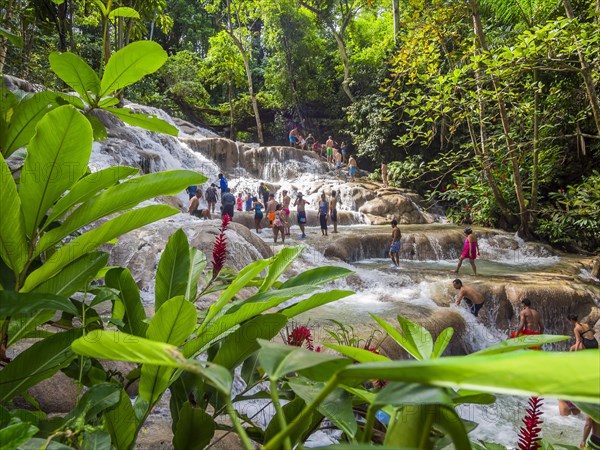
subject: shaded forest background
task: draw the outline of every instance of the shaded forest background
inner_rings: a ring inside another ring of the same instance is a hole
[[[376,171],[381,162],[389,163],[391,184],[416,189],[434,205],[442,205],[452,221],[498,227],[518,231],[523,238],[538,238],[572,250],[596,251],[600,245],[600,0],[403,1],[399,0],[132,0],[114,1],[5,0],[1,1],[0,72],[56,89],[66,89],[50,69],[48,58],[52,51],[76,53],[101,73],[109,55],[135,40],[156,40],[170,55],[162,69],[123,92],[124,99],[161,108],[170,114],[210,128],[229,138],[268,145],[287,145],[288,132],[297,125],[305,136],[310,132],[323,143],[330,134],[338,142],[346,141],[362,167]]]

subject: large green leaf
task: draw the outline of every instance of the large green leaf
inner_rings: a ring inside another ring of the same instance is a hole
[[[318,405],[317,410],[323,415],[333,422],[345,433],[351,438],[354,438],[357,430],[357,425],[352,406],[352,398],[345,390],[338,388],[331,393]],[[288,381],[289,385],[296,395],[303,399],[306,404],[310,404],[320,393],[325,384],[321,383],[312,383],[296,378]]]
[[[36,434],[39,430],[38,428],[27,422],[14,421],[7,426],[0,429],[0,438],[1,448],[9,450],[20,448],[20,446]]]
[[[182,296],[178,296],[169,300],[162,305],[150,322],[147,332],[147,337],[152,340],[166,343],[177,346],[181,345],[193,332],[196,324],[197,313],[195,307]],[[171,376],[173,372],[172,368],[143,364],[139,387],[140,396],[151,405],[155,403],[169,386]]]
[[[492,355],[441,358],[421,361],[399,361],[368,363],[347,367],[337,374],[341,382],[360,382],[374,378],[457,388],[473,389],[484,392],[560,398],[575,401],[598,403],[600,398],[600,385],[597,381],[600,377],[600,369],[597,350],[562,353],[523,351]],[[573,370],[573,367],[586,367],[586,370]],[[569,379],[570,383],[564,383],[564,379]]]
[[[284,405],[282,408],[286,423],[290,423],[302,410],[306,405],[303,399],[298,396],[291,401]],[[306,421],[303,428],[297,431],[291,435],[292,442],[302,442],[302,434],[308,433],[317,426],[318,422],[322,420],[323,415],[317,412],[314,412],[310,419]],[[278,433],[282,430],[277,416],[274,416],[271,420],[265,431],[265,442],[267,442]]]
[[[198,336],[184,345],[184,354],[188,357],[195,355],[212,341],[217,339],[234,327],[278,305],[284,301],[313,291],[317,287],[306,287],[300,286],[293,288],[274,290],[255,295],[244,301],[241,305],[237,305],[231,308],[224,314],[217,318],[210,326],[199,331]]]
[[[139,289],[129,270],[124,268],[118,267],[110,270],[106,273],[105,278],[106,286],[118,290],[118,294],[121,303],[113,308],[113,315],[124,323],[121,331],[134,335],[142,337],[146,336],[148,326],[146,322],[146,314],[142,304]]]
[[[63,311],[75,315],[79,314],[77,308],[66,298],[51,294],[41,293],[21,293],[13,291],[0,290],[0,318],[11,317],[28,316],[43,311]]]
[[[179,419],[175,426],[175,431],[173,441],[174,450],[203,450],[210,442],[216,429],[216,425],[212,417],[202,409],[193,407],[188,400],[183,406],[179,412]]]
[[[56,52],[52,52],[49,57],[50,65],[51,69],[69,86],[75,90],[81,97],[87,101],[88,105],[93,105],[95,100],[98,96],[100,89],[100,81],[93,69],[78,56],[70,52],[60,53]]]
[[[83,395],[79,400],[76,407],[65,417],[65,421],[74,420],[79,420],[80,416],[85,418],[86,423],[108,408],[112,408],[118,404],[120,400],[121,386],[115,383],[100,383],[91,386]]]
[[[167,54],[160,45],[152,41],[137,41],[130,44],[113,54],[106,65],[101,82],[101,92],[99,97],[104,97],[115,91],[130,85],[138,81],[143,77],[158,70],[164,63],[167,59]]]
[[[125,233],[179,212],[177,209],[163,205],[154,205],[130,211],[112,219],[74,239],[62,247],[44,264],[29,275],[21,291],[26,292],[31,290],[49,278],[55,275],[64,267],[87,252],[94,250],[100,246]]]
[[[420,359],[430,359],[433,349],[433,340],[429,331],[420,325],[400,316],[396,316],[399,322],[405,338],[410,341],[413,347],[416,348],[421,357]]]
[[[544,344],[558,342],[570,339],[570,336],[558,335],[527,335],[505,340],[494,345],[473,353],[467,356],[475,355],[479,356],[484,355],[490,355],[508,352],[510,352]]]
[[[208,311],[199,331],[201,331],[220,313],[223,308],[236,294],[259,274],[270,264],[270,260],[258,260],[248,265],[241,270],[236,278],[231,283],[228,287],[220,296],[218,300],[209,307]]]
[[[189,301],[195,301],[197,295],[199,279],[206,266],[206,255],[201,251],[193,247],[189,247],[189,251],[190,269],[188,273],[188,277],[185,298]]]
[[[18,316],[11,318],[9,325],[9,334],[8,345],[9,347],[25,337],[39,326],[44,324],[53,319],[56,313],[56,311],[48,309],[48,310],[41,308],[26,315]],[[39,329],[34,333],[39,334]]]
[[[67,366],[75,356],[70,347],[71,343],[82,334],[82,329],[73,329],[68,331],[55,334],[35,343],[29,348],[21,353],[0,371],[0,402],[6,402],[42,380],[50,377],[60,369]]]
[[[411,340],[407,338],[390,324],[384,320],[370,313],[371,317],[383,328],[385,332],[401,346],[410,354],[417,359],[423,359],[418,349]]]
[[[159,262],[156,274],[155,289],[155,311],[158,311],[164,302],[176,296],[185,295],[187,289],[187,285],[190,269],[190,253],[188,241],[186,234],[182,229],[178,229],[169,239]]]
[[[454,334],[454,329],[449,327],[443,330],[438,336],[436,340],[431,354],[431,358],[436,358],[441,357],[448,344],[449,344]]]
[[[36,127],[36,133],[29,143],[27,156],[22,171],[19,192],[21,202],[27,206],[23,211],[26,234],[32,236],[53,203],[85,173],[92,148],[92,131],[88,121],[72,106],[62,106],[47,113],[38,123]]]
[[[175,346],[119,332],[99,330],[93,330],[85,336],[74,341],[71,346],[74,352],[78,354],[95,358],[158,365],[179,368],[184,368],[185,362]]]
[[[296,247],[287,247],[283,249],[278,253],[275,256],[272,263],[270,264],[268,273],[259,289],[259,292],[264,292],[271,288],[273,285],[285,271],[297,258],[304,249],[301,245]]]
[[[207,179],[196,172],[185,170],[176,170],[164,172],[153,173],[131,179],[106,189],[98,195],[86,201],[74,210],[60,226],[49,231],[42,237],[36,247],[35,255],[37,255],[49,248],[68,235],[89,224],[103,217],[134,207],[144,200],[163,195],[172,195],[180,192],[186,187],[193,184],[201,184]]]
[[[110,11],[110,12],[108,16],[110,19],[114,19],[116,17],[137,18],[138,20],[140,17],[139,13],[134,9],[129,7],[119,7]]]
[[[300,286],[304,285],[309,286],[320,286],[327,282],[350,275],[353,271],[341,267],[333,266],[326,266],[307,270],[287,280],[280,288],[286,288]]]
[[[425,386],[413,383],[390,382],[382,389],[377,394],[372,404],[379,406],[388,405],[398,407],[408,405],[423,405],[427,404],[432,405],[441,404],[452,405],[452,401],[446,390],[438,387]]]
[[[355,347],[332,344],[326,343],[325,346],[334,350],[356,361],[363,363],[369,362],[384,361],[390,361],[390,359],[385,356],[377,354],[368,350]]]
[[[297,316],[299,314],[323,305],[354,294],[354,291],[330,290],[332,291],[320,292],[315,294],[310,297],[295,304],[284,308],[277,312],[289,318]]]
[[[75,293],[84,289],[92,279],[96,277],[100,269],[106,266],[109,257],[109,253],[96,251],[86,254],[67,266],[55,276],[38,285],[32,292],[50,293],[65,297],[68,297]]]
[[[296,347],[273,343],[260,339],[258,341],[261,348],[258,355],[259,361],[262,367],[272,380],[276,380],[280,379],[289,373],[308,369],[319,365],[331,363],[336,363],[339,368],[350,364],[350,360],[322,353],[314,352],[304,349]]]
[[[47,91],[33,94],[20,101],[14,108],[10,117],[10,121],[6,123],[6,128],[2,127],[2,133],[0,133],[0,147],[4,156],[8,156],[21,147],[25,146],[35,134],[35,128],[42,117],[51,110],[57,107],[56,94]]]
[[[259,349],[257,339],[271,340],[280,331],[287,322],[287,318],[281,314],[266,314],[254,318],[244,323],[233,333],[226,338],[214,358],[213,362],[230,370],[235,368],[254,352]]]
[[[0,27],[0,36],[4,37],[4,38],[8,39],[11,44],[19,48],[23,48],[23,41],[21,37],[15,34],[14,34],[2,27]]]
[[[116,108],[112,107],[103,109],[110,112],[119,118],[124,122],[130,125],[139,127],[151,131],[159,132],[170,135],[177,136],[179,132],[178,128],[155,116],[141,113],[135,113],[129,109],[125,108]]]
[[[120,389],[119,403],[114,407],[104,412],[103,416],[106,429],[110,433],[112,443],[117,450],[129,450],[132,446],[135,440],[137,427],[137,421],[131,401],[124,389]]]
[[[10,170],[1,154],[0,157],[0,191],[2,195],[0,199],[0,256],[9,268],[18,273],[22,271],[27,260],[27,256],[28,246],[26,238],[23,217],[21,210],[21,201],[17,191],[16,185]]]
[[[71,188],[68,193],[61,198],[53,205],[52,210],[47,220],[48,224],[53,222],[61,217],[77,204],[84,202],[101,190],[116,184],[123,179],[138,173],[140,169],[124,166],[113,166],[94,173],[86,175],[76,182]]]

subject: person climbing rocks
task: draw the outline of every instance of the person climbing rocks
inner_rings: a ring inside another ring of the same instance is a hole
[[[579,323],[577,315],[571,314],[566,317],[573,327],[573,331],[576,341],[574,345],[570,347],[570,351],[575,351],[587,349],[599,349],[599,344],[595,337],[594,329],[590,327],[588,323]]]
[[[222,211],[221,215],[223,216],[227,213],[232,220],[234,216],[234,207],[236,203],[236,198],[228,187],[226,191],[222,196]]]
[[[386,163],[382,161],[381,166],[381,173],[382,177],[383,187],[386,188],[388,187],[388,168]]]
[[[333,229],[332,233],[338,233],[337,228],[338,217],[337,216],[337,195],[336,191],[332,191],[331,196],[329,203],[329,212],[331,220],[333,225]]]
[[[471,313],[476,317],[477,317],[480,310],[483,306],[485,302],[484,296],[474,288],[471,286],[464,285],[460,279],[454,279],[453,284],[454,288],[458,290],[457,299],[455,303],[458,307],[463,299],[467,304]]]
[[[306,238],[305,230],[306,220],[306,213],[305,209],[306,205],[310,203],[303,199],[302,193],[298,193],[295,201],[293,206],[297,207],[297,219],[301,232],[300,238]]]
[[[350,176],[352,181],[354,181],[354,179],[357,174],[358,166],[357,168],[357,163],[353,155],[350,155],[348,163],[348,172]]]
[[[458,264],[453,273],[458,273],[462,265],[464,259],[469,259],[473,272],[473,274],[477,274],[475,262],[476,257],[480,254],[477,237],[470,227],[464,228],[463,234],[466,236],[462,254],[459,258]]]
[[[258,190],[259,197],[260,197],[265,205],[268,203],[269,199],[269,190],[265,183],[264,182],[260,182]]]
[[[398,225],[397,219],[391,220],[392,232],[392,238],[389,250],[389,255],[392,261],[392,268],[399,268],[399,254],[401,247],[401,232],[397,225]]]
[[[201,196],[202,198],[202,193],[200,189],[197,189],[194,196],[190,199],[188,207],[188,212],[189,214],[198,218],[210,219],[210,212],[208,208],[204,209],[199,209],[200,201]]]
[[[328,235],[327,220],[329,213],[329,204],[327,200],[326,195],[322,192],[318,206],[319,220],[322,233],[323,237]]]
[[[519,324],[517,330],[511,334],[511,338],[529,335],[540,335],[544,333],[544,328],[540,313],[535,309],[531,307],[531,302],[528,298],[524,298],[521,302],[523,309],[519,315]],[[537,350],[541,349],[541,346],[528,347]]]
[[[221,193],[222,196],[228,189],[228,182],[224,175],[221,173],[219,173],[218,176]]]

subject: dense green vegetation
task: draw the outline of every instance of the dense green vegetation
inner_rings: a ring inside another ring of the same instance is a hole
[[[599,421],[600,375],[596,350],[571,353],[517,351],[538,344],[562,341],[567,336],[538,336],[512,339],[465,357],[441,357],[454,332],[448,327],[435,340],[427,330],[399,316],[397,325],[372,316],[386,334],[411,354],[413,361],[392,361],[367,349],[331,344],[332,353],[319,353],[269,342],[297,314],[350,295],[352,291],[327,289],[327,283],[352,273],[341,267],[319,267],[279,280],[303,249],[289,246],[270,259],[257,260],[236,273],[224,267],[228,218],[224,218],[209,267],[206,256],[191,245],[181,229],[172,235],[157,266],[153,315],[148,318],[138,288],[128,268],[108,266],[106,247],[122,234],[178,212],[162,203],[135,208],[146,199],[180,192],[185,186],[205,182],[205,176],[185,170],[138,175],[135,168],[114,166],[92,174],[88,166],[93,140],[103,140],[107,132],[93,113],[100,108],[130,124],[165,133],[175,133],[173,127],[159,119],[118,107],[123,89],[133,95],[156,93],[156,100],[177,105],[176,98],[211,101],[214,91],[179,75],[194,73],[190,66],[212,59],[232,75],[209,71],[216,85],[227,80],[229,106],[234,105],[234,87],[269,77],[247,64],[255,57],[254,48],[238,47],[239,36],[253,37],[254,26],[241,31],[232,20],[224,20],[224,31],[206,39],[219,53],[200,58],[196,47],[167,55],[161,45],[141,38],[149,31],[140,24],[151,21],[150,30],[189,29],[165,15],[166,5],[145,3],[134,8],[99,2],[91,4],[68,2],[5,5],[3,13],[23,27],[1,31],[5,48],[14,56],[2,62],[25,66],[45,83],[56,75],[55,89],[24,95],[1,88],[0,120],[0,444],[6,449],[132,449],[139,433],[161,398],[169,391],[174,449],[205,448],[218,429],[236,433],[244,448],[291,449],[307,440],[326,420],[341,432],[341,448],[367,448],[380,440],[388,447],[435,449],[452,442],[458,448],[500,448],[483,442],[471,443],[467,432],[477,424],[459,418],[455,408],[463,403],[493,403],[495,392],[545,396],[571,400]],[[49,417],[26,391],[59,371],[77,382],[79,393],[76,406],[66,415]],[[334,36],[341,56],[347,51],[352,20],[364,18],[355,9],[322,10],[307,2],[303,30],[313,20]],[[589,187],[570,186],[555,196],[556,214],[566,232],[587,225],[560,213],[560,209],[589,208],[597,199],[597,171],[579,181]],[[275,413],[264,430],[235,406],[244,400],[269,401]],[[373,97],[360,97],[352,80],[352,58],[342,59],[338,80],[340,104]],[[404,171],[421,172],[426,158],[418,153],[392,167],[391,173],[413,183]],[[277,98],[249,88],[244,107],[258,116],[267,99],[275,106]],[[252,18],[251,2],[238,3],[235,17],[247,25]],[[375,417],[380,409],[391,417],[385,432],[375,434]],[[171,95],[151,90],[163,77],[171,77]],[[207,293],[217,297],[207,309],[199,309],[195,303]],[[126,369],[116,370],[101,362],[112,359],[131,362]],[[246,386],[233,397],[233,377],[237,370]],[[8,161],[24,157],[22,170],[12,171]],[[383,389],[368,386],[372,379],[389,381]],[[391,99],[372,103],[382,111],[391,107]],[[125,389],[139,382],[133,403]],[[468,166],[459,175],[467,179],[478,174]],[[366,22],[364,29],[371,39],[377,28]],[[198,24],[188,24],[196,34],[205,29]],[[61,82],[78,95],[62,93]],[[14,402],[18,398],[29,404],[27,410]],[[217,5],[206,5],[206,12],[218,11]],[[270,389],[252,392],[259,384]],[[285,38],[272,36],[279,46]],[[99,41],[97,48],[82,43]],[[8,357],[16,346],[18,356]]]
[[[600,24],[598,3],[593,0],[425,2],[417,0],[402,1],[394,15],[395,0],[172,0],[138,1],[10,0],[2,8],[4,27],[0,41],[0,71],[60,90],[64,85],[50,70],[47,57],[54,50],[75,52],[100,70],[110,54],[130,42],[146,38],[158,42],[168,54],[167,62],[159,71],[123,91],[127,99],[160,107],[172,114],[214,128],[227,136],[273,144],[286,144],[288,132],[295,124],[323,141],[330,133],[339,141],[348,141],[363,167],[376,168],[380,161],[398,161],[391,177],[392,184],[415,187],[433,203],[440,203],[454,220],[518,230],[522,237],[536,237],[573,248],[598,249],[600,232],[596,173],[592,170],[600,165]]]

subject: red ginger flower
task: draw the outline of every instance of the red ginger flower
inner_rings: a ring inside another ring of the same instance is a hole
[[[304,326],[298,326],[293,329],[288,336],[287,343],[293,346],[301,347],[305,344],[307,349],[312,350],[314,348],[312,340],[311,333],[310,329]]]
[[[526,415],[523,420],[524,426],[520,427],[519,436],[518,450],[538,450],[541,446],[540,442],[541,438],[540,434],[541,430],[540,425],[544,422],[539,418],[543,414],[540,409],[542,405],[542,399],[537,397],[531,397],[529,400],[529,406],[526,411]]]
[[[213,252],[213,259],[212,263],[213,269],[213,273],[212,278],[216,279],[219,273],[223,267],[226,259],[227,253],[227,249],[225,232],[230,222],[230,218],[228,214],[225,214],[222,219],[222,224],[220,228],[219,227],[220,232],[219,236],[215,240]]]

